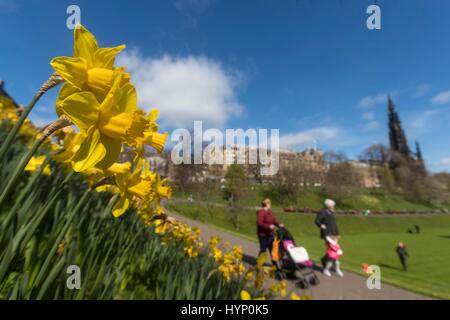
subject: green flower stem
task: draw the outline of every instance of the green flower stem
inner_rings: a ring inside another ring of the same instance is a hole
[[[14,140],[20,128],[23,124],[31,111],[37,102],[39,100],[40,96],[36,95],[22,113],[18,120],[15,124],[14,126],[8,134],[2,145],[0,149],[0,162],[2,161],[4,156]]]
[[[70,120],[66,116],[61,116],[61,117],[46,127],[41,136],[38,140],[37,139],[31,148],[20,161],[10,178],[6,186],[3,190],[0,196],[0,209],[13,189],[18,179],[28,163],[33,156],[36,151],[42,144],[45,140],[48,137],[54,132],[59,129],[63,128],[71,124]]]
[[[7,137],[3,143],[0,149],[0,163],[1,163],[6,153],[10,147],[21,127],[32,110],[42,95],[50,89],[64,81],[57,73],[53,73],[45,83],[41,87],[38,92],[33,98],[29,104],[22,113],[18,120],[15,124],[11,131],[9,132]]]
[[[35,152],[43,142],[44,141],[43,139],[39,139],[34,143],[32,147],[22,158],[13,173],[6,186],[2,192],[0,196],[0,208],[2,207],[5,201],[13,189],[18,179]]]
[[[63,227],[59,232],[59,234],[55,240],[43,264],[42,265],[36,278],[35,284],[38,288],[42,284],[45,279],[45,275],[49,269],[50,264],[55,255],[55,253],[59,244],[63,239],[69,228],[72,221],[76,215],[79,211],[82,205],[84,205],[86,200],[87,200],[89,195],[91,194],[91,190],[87,189],[79,200],[77,204],[73,210],[67,215],[66,219],[67,219]]]

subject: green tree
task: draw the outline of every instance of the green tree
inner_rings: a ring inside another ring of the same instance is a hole
[[[240,212],[242,211],[241,204],[247,193],[248,185],[247,176],[245,168],[241,165],[235,164],[231,164],[228,168],[225,175],[225,180],[223,186],[223,190],[224,198],[229,201],[230,210],[232,221],[236,229],[239,230],[240,222]]]

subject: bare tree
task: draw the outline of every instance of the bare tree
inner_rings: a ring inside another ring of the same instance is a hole
[[[382,164],[390,161],[390,151],[385,145],[381,144],[375,144],[365,149],[359,158],[362,162],[363,161],[374,164]]]
[[[329,194],[339,198],[345,197],[357,194],[362,191],[363,185],[362,176],[358,170],[349,162],[344,154],[330,151],[326,153],[325,159],[327,159],[330,165],[329,169],[326,174],[325,181],[325,191]]]

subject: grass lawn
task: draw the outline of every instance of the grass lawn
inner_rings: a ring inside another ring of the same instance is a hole
[[[361,264],[365,262],[381,266],[382,281],[420,293],[439,298],[450,299],[450,215],[432,215],[428,216],[373,216],[369,217],[351,216],[337,216],[342,236],[341,245],[344,252],[342,259],[342,268],[362,274]],[[324,252],[324,246],[318,235],[318,230],[313,223],[315,216],[289,213],[277,213],[278,217],[293,234],[298,244],[306,247],[312,258],[317,261]],[[168,208],[185,216],[236,232],[225,207],[202,204],[170,203]],[[239,233],[256,239],[255,232],[255,211],[245,210],[241,214]],[[408,272],[403,272],[394,248],[399,241],[405,242],[410,255]],[[416,224],[420,225],[422,231],[420,235],[411,234],[407,233],[407,229],[411,228]]]

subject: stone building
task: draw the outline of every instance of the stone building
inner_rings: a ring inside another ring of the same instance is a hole
[[[380,188],[381,186],[380,180],[378,175],[379,167],[378,165],[371,164],[367,162],[352,160],[347,162],[356,169],[360,176],[362,181],[363,186],[366,188]]]

